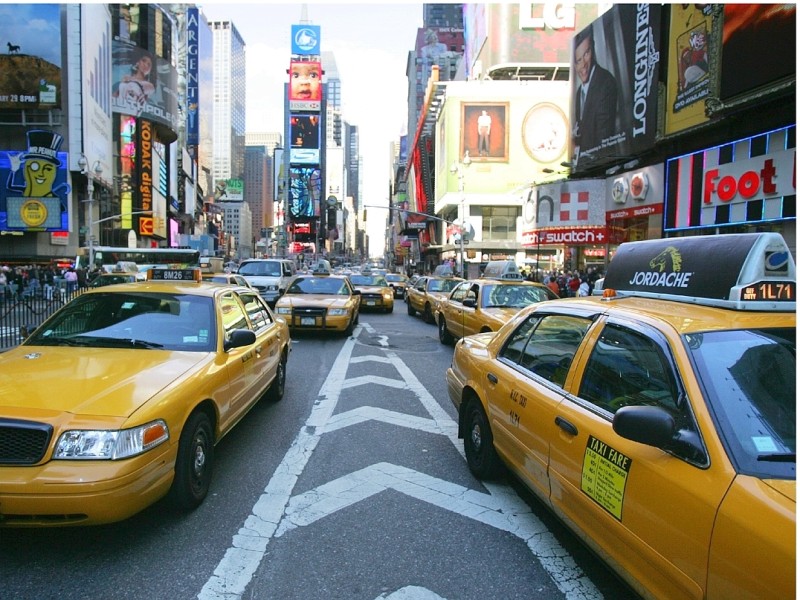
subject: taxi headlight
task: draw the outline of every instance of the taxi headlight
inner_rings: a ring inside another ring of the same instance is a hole
[[[53,458],[69,460],[118,460],[142,454],[169,439],[169,433],[166,423],[162,420],[157,420],[132,429],[120,430],[74,430],[63,433],[60,437],[56,445]]]
[[[291,307],[281,306],[282,307],[277,307],[276,310],[277,314],[290,315],[292,311]]]
[[[348,313],[347,309],[343,308],[333,308],[328,311],[329,316],[344,316]]]

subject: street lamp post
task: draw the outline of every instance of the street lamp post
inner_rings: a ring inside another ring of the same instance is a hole
[[[458,179],[458,190],[460,197],[460,233],[459,237],[460,253],[460,263],[461,277],[466,279],[466,272],[464,258],[464,239],[466,231],[465,197],[464,188],[464,175],[463,171],[458,163],[454,161],[450,169],[451,173],[457,175]],[[462,160],[462,164],[467,168],[471,163],[471,159],[467,150]]]
[[[102,176],[103,170],[99,160],[95,161],[91,171],[88,169],[89,163],[85,155],[81,154],[78,163],[82,174],[86,175],[87,179],[87,198],[89,217],[87,220],[88,226],[89,265],[90,270],[94,267],[94,224],[101,222],[94,220],[93,204],[94,202],[94,179]]]

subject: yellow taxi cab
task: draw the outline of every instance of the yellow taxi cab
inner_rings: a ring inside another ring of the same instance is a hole
[[[407,288],[407,295],[406,299],[408,315],[413,316],[418,312],[422,314],[424,320],[428,323],[435,323],[435,316],[438,310],[439,303],[447,297],[457,284],[465,280],[451,275],[431,275],[419,277],[412,285]]]
[[[774,232],[678,238],[621,244],[607,271],[603,295],[539,303],[522,310],[497,332],[470,336],[458,341],[446,377],[449,396],[459,412],[458,428],[470,471],[478,478],[492,478],[506,466],[644,598],[795,598],[796,456],[796,266],[784,239]]]
[[[255,289],[245,277],[236,273],[214,272],[202,272],[201,274],[202,280],[212,282],[233,285]]]
[[[66,304],[27,336],[21,345],[3,354],[0,384],[4,391],[0,400],[0,486],[0,527],[93,525],[124,520],[165,496],[180,509],[190,510],[201,504],[210,490],[216,445],[262,396],[278,402],[284,395],[291,341],[286,323],[275,316],[256,291],[247,288],[201,282],[199,269],[151,269],[147,281],[90,289]]]
[[[527,281],[521,278],[501,276],[497,278],[487,277],[459,282],[446,299],[439,303],[436,318],[439,334],[439,339],[442,344],[451,344],[455,339],[474,334],[497,331],[512,317],[523,308],[532,304],[548,300],[559,299],[557,295],[545,285]]]
[[[405,274],[399,273],[386,273],[385,278],[388,284],[393,290],[395,299],[404,299],[406,294],[406,290],[409,284],[409,279]]]
[[[360,290],[355,289],[346,276],[326,274],[324,276],[308,275],[299,275],[293,278],[284,295],[277,300],[275,312],[286,320],[291,330],[295,331],[311,330],[341,332],[350,335],[359,321]]]
[[[348,277],[353,286],[361,292],[361,300],[360,305],[362,310],[367,309],[374,309],[381,310],[387,313],[393,312],[394,304],[394,291],[383,276],[377,275],[351,274]]]

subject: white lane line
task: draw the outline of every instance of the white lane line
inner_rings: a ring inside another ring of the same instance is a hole
[[[198,595],[203,600],[240,599],[262,560],[269,542],[282,516],[298,478],[306,466],[335,407],[344,383],[349,362],[358,332],[348,338],[334,363],[308,419],[280,464],[240,530],[233,538],[232,544]]]

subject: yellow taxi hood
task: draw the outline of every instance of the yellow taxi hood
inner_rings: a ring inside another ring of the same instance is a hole
[[[64,412],[89,415],[127,417],[161,390],[183,374],[209,359],[209,353],[191,352],[170,352],[158,350],[143,350],[32,346],[21,346],[4,354],[0,371],[0,406],[23,410]]]
[[[761,482],[770,488],[771,488],[792,501],[792,502],[796,503],[796,480],[766,479]]]
[[[353,287],[357,289],[367,293],[375,293],[380,294],[383,290],[387,290],[391,291],[391,288],[387,287],[375,286],[364,286],[358,285]]]
[[[301,295],[284,295],[278,302],[279,306],[288,304],[295,307],[314,306],[323,306],[328,308],[335,307],[344,306],[352,296],[337,296],[322,294],[303,294]]]

